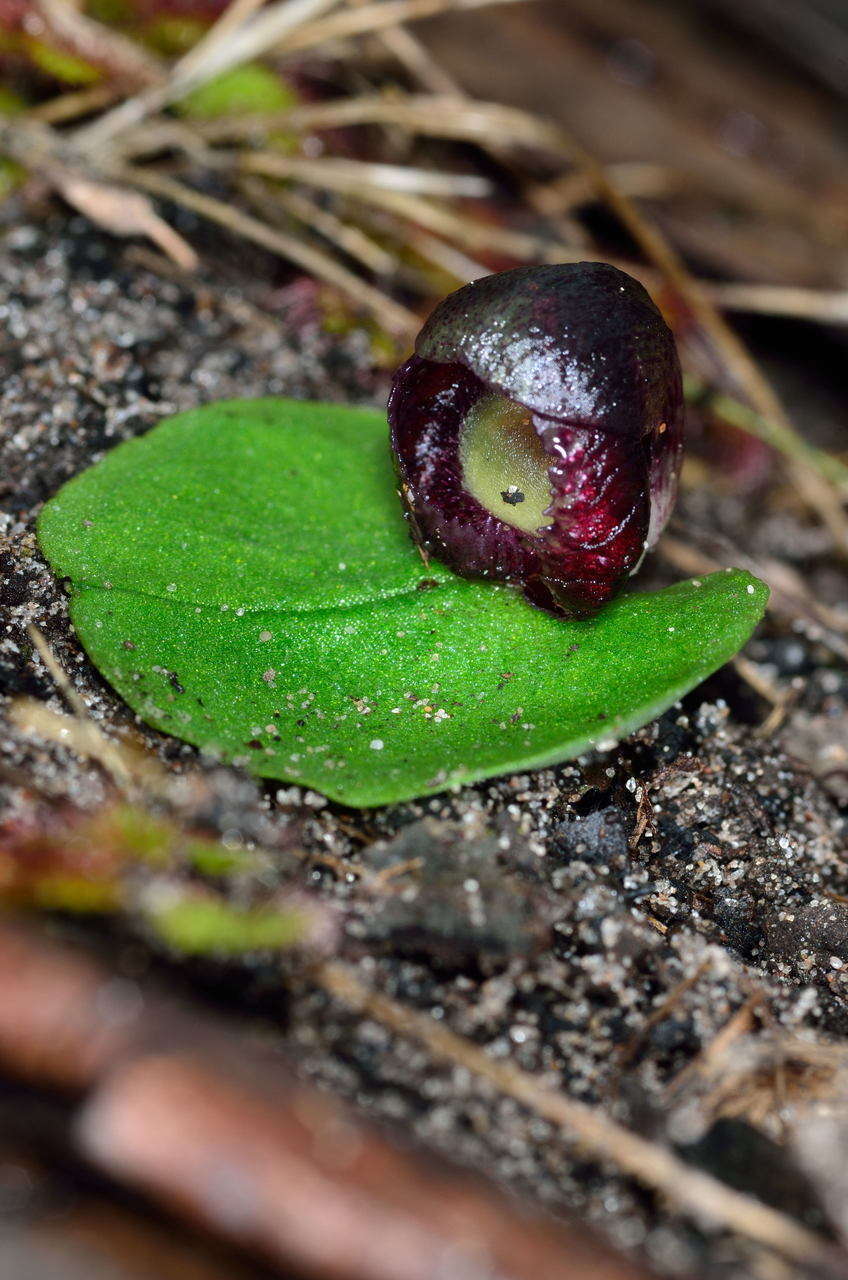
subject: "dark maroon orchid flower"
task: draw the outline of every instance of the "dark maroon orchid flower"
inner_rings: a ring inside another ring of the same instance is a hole
[[[643,287],[628,275],[607,264],[588,262],[517,269],[486,277],[452,294],[437,307],[418,336],[415,353],[395,374],[389,404],[392,444],[411,530],[418,543],[461,574],[517,583],[532,603],[566,616],[589,616],[613,596],[657,539],[673,507],[682,452],[683,412],[680,367],[671,333]]]

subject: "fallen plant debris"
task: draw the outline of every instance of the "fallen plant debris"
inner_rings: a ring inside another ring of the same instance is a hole
[[[262,892],[263,871],[267,873],[268,856],[206,839],[169,820],[153,817],[146,810],[119,803],[99,808],[91,817],[68,808],[56,810],[42,807],[0,825],[0,901],[14,909],[37,909],[75,914],[116,914],[136,919],[138,928],[181,955],[240,955],[259,951],[301,949],[313,955],[332,945],[334,931],[330,914],[308,896]],[[222,877],[239,888],[241,903],[227,902],[213,888]]]
[[[215,1233],[281,1265],[352,1280],[424,1280],[450,1256],[453,1266],[473,1266],[504,1277],[538,1276],[544,1280],[600,1276],[607,1280],[634,1280],[647,1275],[580,1230],[533,1217],[490,1187],[472,1183],[465,1173],[388,1144],[380,1134],[314,1088],[297,1082],[279,1060],[254,1044],[234,1052],[235,1028],[201,1019],[159,995],[130,983],[116,984],[106,969],[5,924],[0,931],[0,972],[17,976],[0,1001],[0,1063],[34,1085],[62,1089],[73,1108],[74,1153]]]

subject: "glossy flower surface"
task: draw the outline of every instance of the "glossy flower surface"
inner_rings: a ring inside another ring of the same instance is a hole
[[[655,543],[670,514],[675,497],[682,450],[683,410],[680,368],[672,334],[641,284],[608,264],[587,262],[516,269],[484,278],[453,293],[436,308],[418,336],[414,354],[395,374],[389,405],[392,445],[411,532],[423,547],[461,574],[516,583],[534,605],[571,616],[589,616],[612,597]]]

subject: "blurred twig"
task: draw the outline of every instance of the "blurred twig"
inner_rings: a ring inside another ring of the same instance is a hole
[[[236,206],[196,191],[162,174],[146,169],[126,170],[126,179],[135,185],[192,211],[294,263],[326,283],[340,289],[377,318],[389,331],[400,337],[411,337],[420,324],[417,316],[354,274],[332,257],[295,236],[288,235],[245,213]]]
[[[202,41],[174,66],[168,75],[137,96],[128,99],[92,123],[77,131],[73,142],[80,150],[92,152],[107,145],[112,138],[227,70],[255,58],[270,48],[289,31],[317,13],[332,6],[338,0],[280,0],[241,24],[234,30],[210,31],[208,42]]]
[[[78,90],[63,93],[32,108],[29,113],[30,119],[53,125],[57,125],[73,120],[109,105],[119,96],[115,84],[104,83]]]
[[[373,34],[448,11],[465,11],[505,4],[522,3],[524,0],[379,0],[356,9],[334,13],[322,20],[301,26],[277,45],[277,49],[286,53],[302,52],[328,42],[365,34]]]
[[[45,667],[76,718],[75,735],[88,744],[88,753],[99,762],[119,789],[126,794],[135,795],[135,781],[120,750],[99,730],[80,696],[74,688],[38,628],[30,624],[28,633]]]
[[[705,287],[713,301],[724,309],[811,320],[827,324],[848,324],[848,290],[828,291],[778,285],[727,282],[723,283],[711,283]]]
[[[34,1090],[49,1088],[70,1112],[72,1151],[63,1155],[87,1163],[240,1250],[263,1256],[275,1269],[343,1280],[417,1280],[442,1273],[479,1274],[481,1265],[504,1280],[650,1280],[643,1268],[626,1260],[581,1227],[541,1215],[441,1159],[425,1159],[386,1138],[330,1095],[298,1080],[278,1053],[268,1054],[242,1024],[228,1024],[128,980],[75,953],[8,925],[0,926],[0,1063]]]
[[[696,378],[687,375],[684,381],[686,397],[689,402],[697,405],[720,420],[761,439],[786,457],[816,470],[848,496],[848,466],[837,457],[811,446],[794,431],[787,431],[781,423],[765,417],[738,400],[722,392],[715,390]]]
[[[268,221],[273,221],[282,212],[290,215],[306,228],[311,228],[378,276],[389,276],[396,270],[396,258],[388,249],[384,248],[355,224],[346,222],[321,206],[318,201],[291,187],[278,185],[272,192],[258,179],[245,178],[242,188],[250,200]]]
[[[147,237],[155,244],[183,271],[191,272],[198,267],[198,258],[191,246],[157,213],[148,199],[139,193],[72,175],[56,176],[55,185],[67,201],[90,220],[114,235]]]
[[[343,34],[355,34],[397,25],[404,21],[437,13],[449,8],[471,8],[515,0],[388,0],[353,11],[344,11],[327,20],[309,25],[309,19],[336,5],[339,0],[279,0],[216,39],[211,32],[209,43],[203,42],[177,63],[165,81],[126,101],[78,133],[75,140],[80,149],[92,151],[109,143],[114,137],[232,67],[240,65],[284,44],[287,51],[302,50]]]
[[[565,1095],[542,1080],[505,1061],[492,1058],[485,1051],[444,1024],[366,986],[351,967],[329,960],[317,969],[317,980],[335,999],[402,1036],[422,1042],[435,1059],[469,1071],[555,1126],[595,1158],[604,1161],[666,1197],[675,1208],[698,1221],[729,1229],[807,1265],[819,1265],[836,1275],[848,1275],[848,1262],[831,1244],[793,1219],[746,1194],[739,1192],[680,1159],[671,1149],[651,1141],[622,1126],[599,1109]]]
[[[366,124],[380,124],[400,127],[429,136],[451,138],[491,145],[497,140],[499,145],[534,147],[548,151],[559,149],[557,126],[521,110],[493,102],[483,102],[454,95],[419,94],[415,95],[393,93],[358,95],[328,102],[300,105],[286,111],[199,122],[198,131],[210,140],[254,138],[284,127],[300,130],[327,129]]]
[[[283,179],[292,178],[310,185],[320,186],[346,194],[357,195],[363,192],[386,191],[414,195],[442,197],[480,197],[491,194],[491,184],[485,179],[473,174],[447,173],[405,165],[384,164],[337,157],[326,157],[314,160],[298,156],[288,156],[273,152],[257,151],[245,155],[242,167],[252,172],[260,172]]]
[[[85,61],[92,63],[128,89],[157,83],[163,76],[163,67],[150,52],[131,39],[82,13],[80,8],[66,0],[33,0],[31,21],[35,24],[41,21],[59,46]]]

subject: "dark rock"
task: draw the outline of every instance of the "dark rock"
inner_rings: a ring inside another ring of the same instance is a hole
[[[628,836],[630,824],[624,812],[615,806],[609,806],[601,810],[561,822],[552,833],[552,844],[555,851],[569,860],[576,859],[593,864],[601,863],[615,865],[627,860],[629,856]]]
[[[713,909],[714,919],[720,930],[724,941],[743,956],[750,956],[762,945],[763,933],[758,917],[758,909],[750,896],[727,893],[717,895]]]
[[[655,750],[661,762],[666,764],[695,749],[697,745],[695,737],[687,719],[681,717],[679,711],[675,709],[664,714],[657,723],[656,744]]]
[[[691,856],[694,852],[696,841],[695,835],[692,830],[677,823],[669,816],[664,814],[659,817],[657,824],[657,835],[661,842],[663,856],[667,858],[674,858],[685,859]]]
[[[694,1051],[699,1043],[691,1018],[666,1018],[649,1030],[649,1039],[652,1046],[660,1054],[664,1056],[683,1050]]]
[[[549,942],[551,909],[542,890],[504,860],[501,842],[493,836],[468,839],[459,825],[426,818],[407,827],[387,845],[369,847],[363,858],[371,871],[384,872],[411,862],[420,864],[402,879],[398,878],[396,890],[381,897],[356,930],[372,946],[382,943],[395,954],[425,957],[447,967],[476,963],[504,963],[516,956],[533,954]]]
[[[29,593],[29,586],[27,576],[15,563],[12,556],[8,552],[0,553],[0,602],[9,607],[22,604],[27,600]]]
[[[768,916],[765,927],[767,948],[774,956],[796,959],[800,952],[812,953],[818,961],[826,963],[831,957],[848,962],[848,903],[834,899],[814,899],[798,908],[785,908]]]
[[[746,1121],[735,1117],[721,1117],[698,1141],[678,1147],[680,1155],[688,1162],[709,1173],[736,1190],[754,1195],[765,1203],[817,1229],[825,1224],[825,1216],[818,1197],[811,1183],[786,1149]]]

